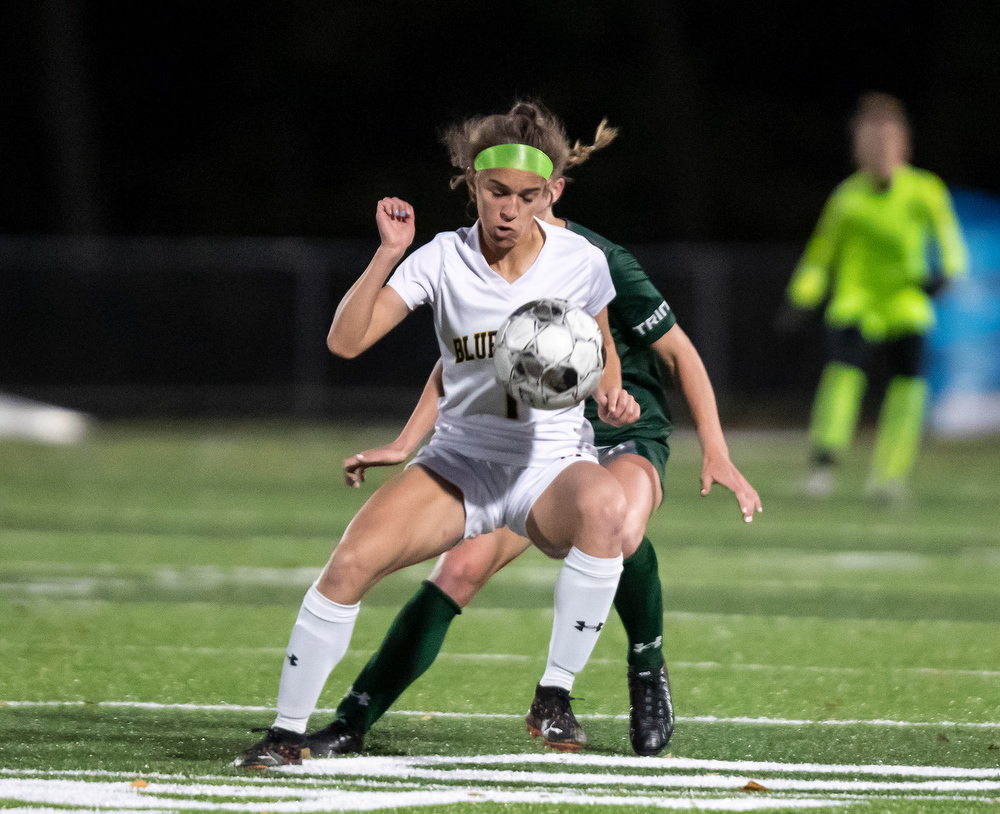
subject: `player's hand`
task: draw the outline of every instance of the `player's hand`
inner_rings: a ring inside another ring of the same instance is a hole
[[[415,234],[415,214],[412,206],[398,198],[392,197],[385,197],[378,203],[376,214],[376,219],[383,247],[401,253],[405,251],[413,241]]]
[[[594,393],[594,397],[598,407],[598,417],[604,422],[611,426],[618,427],[634,423],[640,416],[640,407],[637,401],[626,391],[617,387],[611,387],[607,391]]]
[[[346,484],[354,488],[360,488],[360,484],[364,482],[366,468],[373,467],[392,466],[403,462],[407,456],[406,452],[390,444],[358,453],[344,460],[343,464]]]
[[[708,495],[713,484],[719,484],[728,488],[736,495],[744,521],[748,523],[752,522],[754,514],[762,511],[761,501],[757,492],[739,471],[727,456],[717,456],[705,455],[701,476],[702,496]]]
[[[923,291],[933,298],[942,294],[948,286],[949,282],[948,278],[941,272],[936,272],[929,275],[924,281],[922,285]]]

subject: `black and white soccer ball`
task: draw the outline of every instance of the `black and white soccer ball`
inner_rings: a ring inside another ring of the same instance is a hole
[[[594,391],[602,375],[606,356],[601,332],[596,320],[583,309],[563,299],[541,299],[522,305],[505,320],[496,336],[494,355],[495,374],[498,381],[512,398],[533,408],[551,410],[569,407],[583,400]]]

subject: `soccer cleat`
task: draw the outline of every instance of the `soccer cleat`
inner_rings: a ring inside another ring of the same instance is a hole
[[[629,668],[628,679],[630,706],[630,741],[635,752],[641,756],[653,756],[658,754],[666,747],[674,728],[674,718],[667,670],[665,665],[657,670],[637,671]]]
[[[526,717],[527,731],[535,738],[542,737],[544,745],[557,751],[578,752],[586,742],[586,735],[574,715],[570,703],[572,699],[566,689],[537,685],[535,695]]]
[[[903,509],[908,507],[913,499],[906,484],[899,480],[894,479],[881,482],[869,477],[865,490],[866,498],[877,506],[888,509]]]
[[[340,719],[335,719],[332,723],[323,729],[306,736],[305,743],[312,758],[325,758],[337,755],[361,753],[363,747],[364,733],[350,728],[346,722]]]
[[[286,765],[299,765],[304,757],[309,758],[308,750],[303,748],[305,735],[278,728],[271,728],[250,730],[256,732],[266,731],[265,737],[244,751],[242,755],[235,760],[233,765],[249,769],[263,769]]]
[[[834,492],[834,474],[832,466],[826,465],[817,465],[812,468],[808,477],[804,485],[804,490],[807,495],[811,497],[828,497]]]

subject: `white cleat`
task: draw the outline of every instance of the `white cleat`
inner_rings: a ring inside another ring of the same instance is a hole
[[[805,483],[804,490],[807,495],[815,497],[827,497],[832,494],[834,487],[834,475],[832,467],[828,466],[819,466],[813,468],[808,477]]]

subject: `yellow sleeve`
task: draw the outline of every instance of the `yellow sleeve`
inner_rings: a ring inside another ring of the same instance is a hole
[[[840,238],[840,210],[838,194],[835,190],[825,205],[818,223],[792,276],[786,292],[789,301],[798,308],[813,310],[822,303],[828,293],[835,258],[837,254]]]
[[[967,249],[955,211],[951,196],[944,182],[936,176],[932,176],[932,192],[929,203],[929,212],[939,247],[942,273],[949,278],[960,276],[965,273],[967,264]]]

